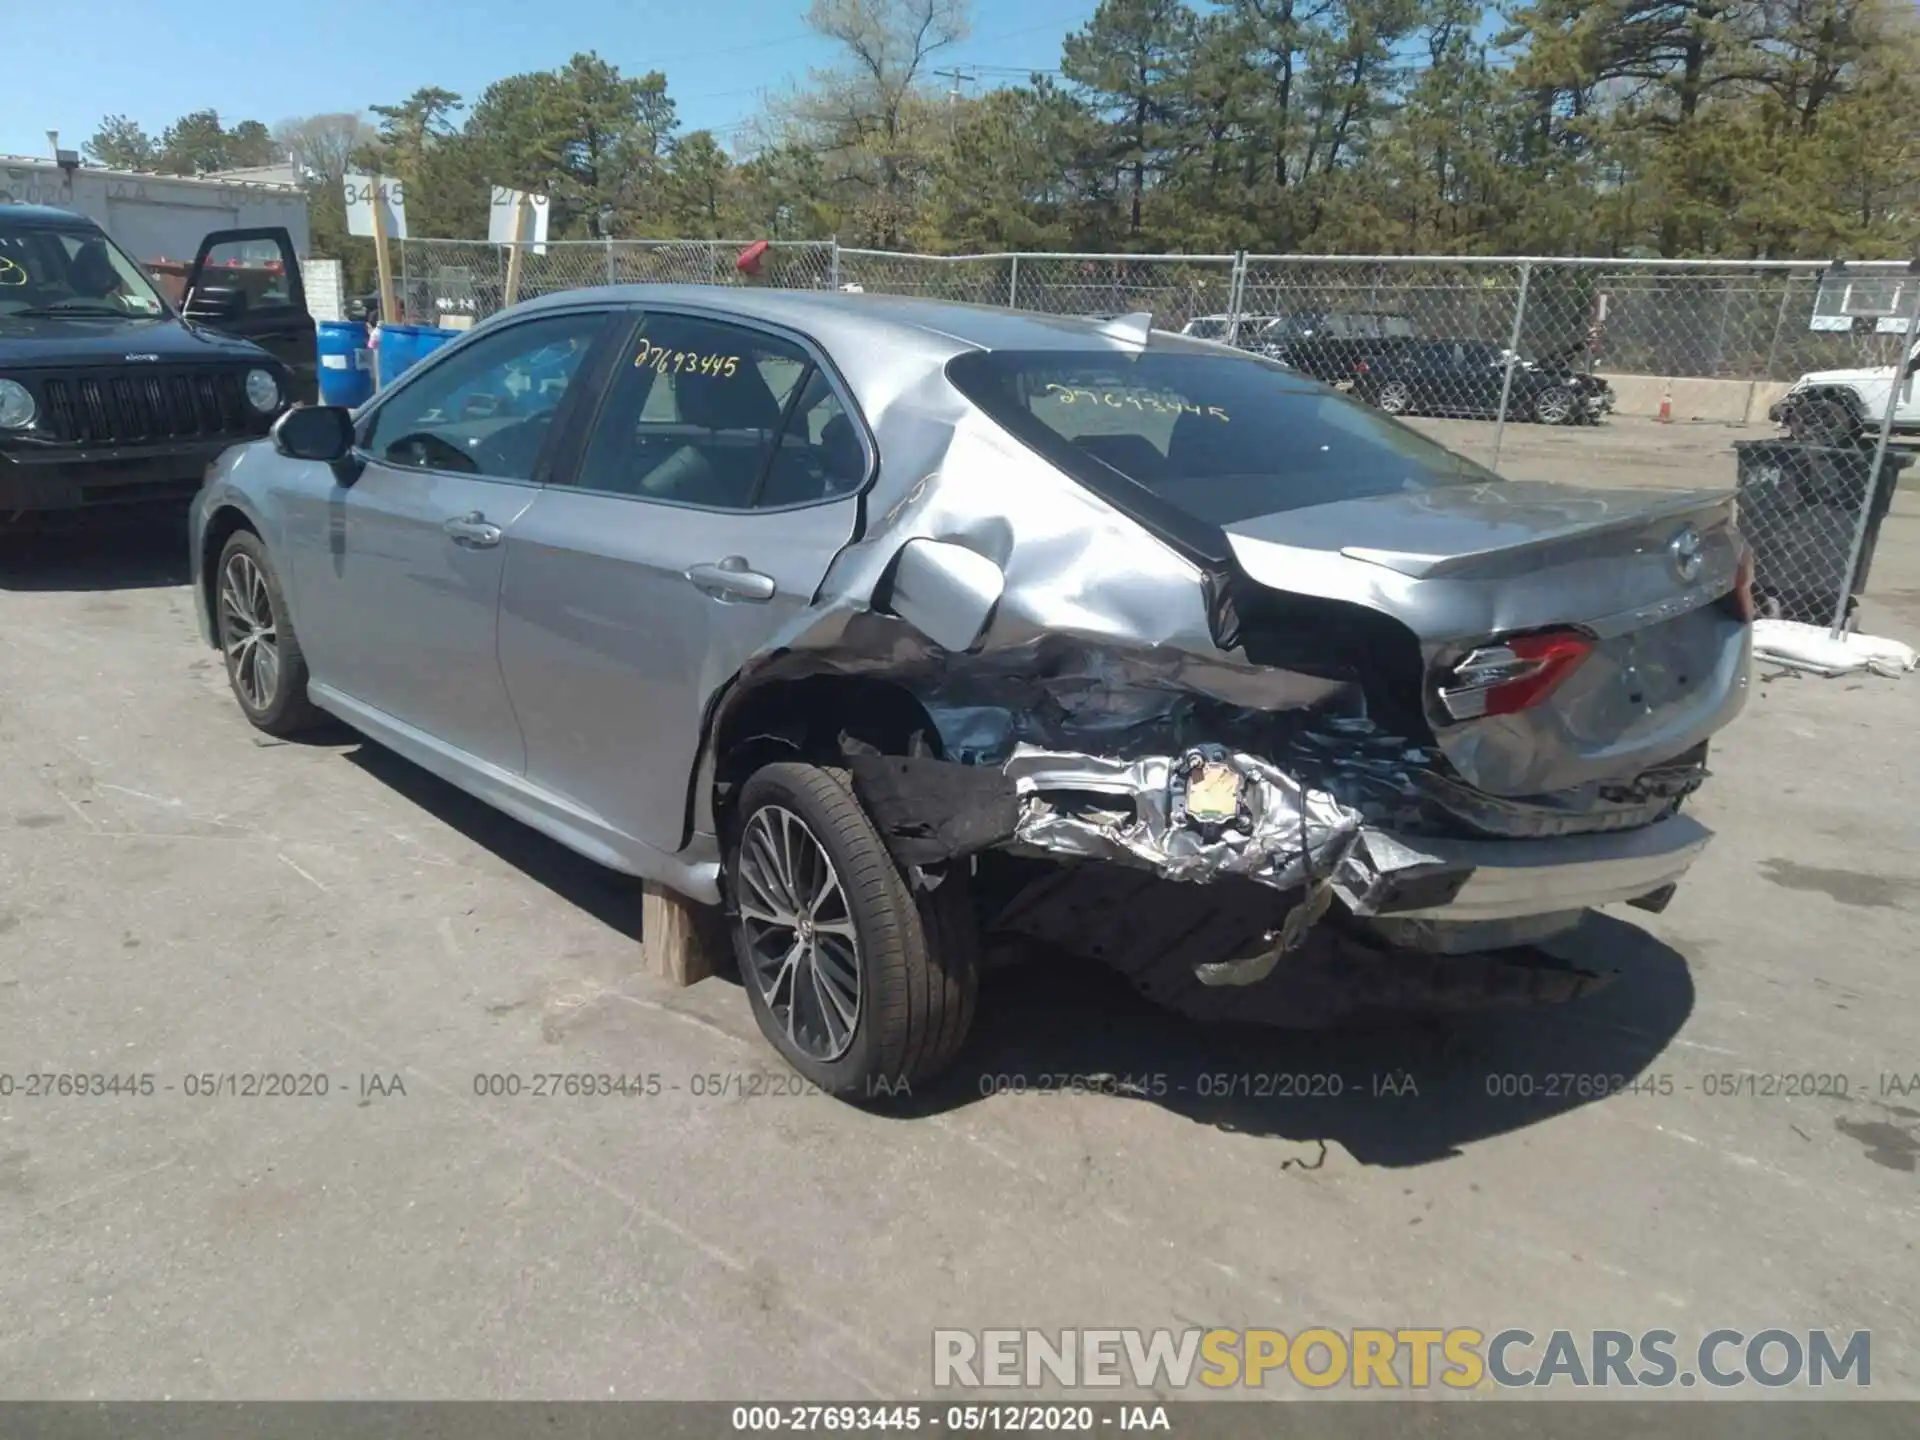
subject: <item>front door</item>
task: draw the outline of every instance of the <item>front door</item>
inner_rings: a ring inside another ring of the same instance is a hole
[[[278,227],[213,232],[204,237],[187,280],[182,313],[187,320],[253,342],[288,366],[293,375],[294,402],[313,403],[317,398],[316,325],[307,307],[301,268],[288,230]]]
[[[290,523],[296,624],[315,680],[480,760],[518,774],[525,760],[519,729],[507,698],[497,655],[497,610],[508,535],[538,494],[538,475],[556,413],[607,312],[595,310],[544,316],[485,333],[423,363],[363,416],[354,460],[330,484],[318,485],[294,507]]]
[[[707,706],[748,660],[809,605],[833,559],[851,538],[872,453],[857,416],[810,349],[796,338],[689,314],[650,313],[635,330],[577,466],[560,470],[509,534],[500,623],[500,661],[527,744],[527,779],[654,849],[672,854],[686,843],[689,791]]]

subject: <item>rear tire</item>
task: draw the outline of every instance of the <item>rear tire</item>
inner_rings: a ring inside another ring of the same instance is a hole
[[[289,737],[324,723],[325,715],[307,699],[309,675],[278,577],[263,540],[250,530],[237,530],[220,551],[215,577],[214,606],[216,630],[232,691],[244,715],[256,728],[276,737]]]
[[[1379,387],[1375,402],[1378,408],[1389,415],[1400,416],[1410,413],[1412,406],[1412,394],[1409,386],[1402,382],[1390,381]]]
[[[797,1072],[827,1092],[856,1102],[903,1095],[942,1072],[957,1056],[970,1029],[978,995],[978,934],[966,873],[952,866],[932,890],[912,891],[840,771],[783,761],[758,770],[741,790],[736,838],[728,858],[729,892],[737,914],[732,933],[742,981],[761,1032]]]

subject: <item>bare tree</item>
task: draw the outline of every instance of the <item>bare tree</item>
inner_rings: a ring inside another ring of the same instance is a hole
[[[916,208],[916,196],[927,180],[933,156],[943,138],[935,118],[938,112],[925,92],[930,56],[968,35],[968,0],[813,0],[805,21],[813,30],[837,42],[845,52],[841,65],[813,75],[813,88],[789,101],[788,136],[819,152],[827,164],[829,183],[843,192],[870,240],[885,246],[897,243]]]
[[[377,129],[362,116],[348,112],[337,112],[284,120],[274,127],[273,135],[278,146],[292,157],[296,165],[319,176],[335,189],[349,169],[353,153],[379,138]]]

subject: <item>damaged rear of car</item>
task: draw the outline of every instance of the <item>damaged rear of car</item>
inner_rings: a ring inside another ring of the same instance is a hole
[[[867,312],[920,334],[880,358],[857,359],[822,327],[871,423],[881,462],[861,523],[808,606],[715,695],[691,828],[718,838],[743,975],[765,1034],[810,1079],[842,1094],[932,1075],[956,1054],[971,1018],[982,937],[1024,937],[1101,958],[1155,1000],[1198,1016],[1318,1023],[1357,1010],[1455,998],[1564,999],[1591,982],[1529,949],[1609,902],[1659,909],[1711,837],[1681,806],[1705,778],[1708,741],[1744,704],[1750,655],[1750,562],[1728,494],[1605,491],[1507,481],[1368,408],[1269,361],[1149,330],[1144,316],[1096,324],[889,300]],[[885,848],[888,874],[873,869],[868,838]]]

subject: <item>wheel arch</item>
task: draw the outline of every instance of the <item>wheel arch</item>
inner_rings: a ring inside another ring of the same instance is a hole
[[[687,834],[695,832],[703,791],[715,833],[724,843],[733,822],[733,805],[742,784],[761,766],[786,759],[833,765],[844,759],[843,735],[886,754],[941,754],[940,734],[921,700],[904,684],[890,677],[815,673],[736,680],[714,705],[700,764],[689,787]]]
[[[199,540],[199,581],[204,602],[214,630],[214,645],[218,649],[218,565],[220,554],[233,534],[243,530],[254,534],[265,543],[264,533],[256,517],[233,500],[223,500],[212,509],[201,529]]]

